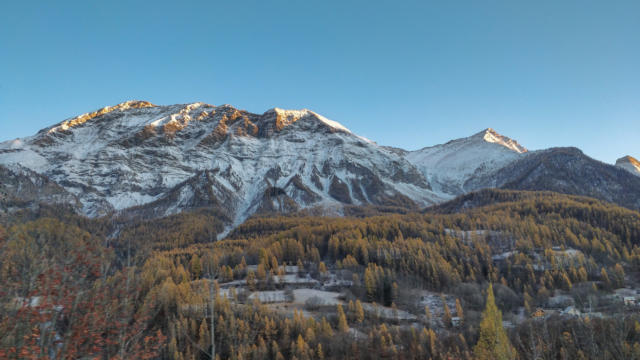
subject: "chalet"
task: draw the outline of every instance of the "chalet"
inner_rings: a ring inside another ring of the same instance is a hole
[[[568,306],[560,313],[564,315],[575,316],[580,316],[581,314],[581,312],[573,306]]]
[[[540,308],[537,308],[531,315],[532,318],[541,318],[545,316],[545,310]]]
[[[453,327],[458,327],[462,324],[462,320],[461,318],[456,316],[451,318],[451,323]]]
[[[632,296],[627,296],[623,297],[624,306],[635,306],[636,304],[636,298]]]

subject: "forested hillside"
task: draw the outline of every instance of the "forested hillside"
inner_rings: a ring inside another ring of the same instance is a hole
[[[636,301],[640,283],[640,213],[594,199],[543,192],[484,190],[421,212],[393,213],[390,209],[352,208],[349,217],[317,217],[306,214],[252,217],[221,240],[214,241],[224,228],[221,214],[205,209],[132,224],[115,219],[89,219],[43,205],[4,216],[0,233],[0,359],[52,358],[209,359],[213,351],[221,359],[480,359],[497,357],[525,359],[640,359],[640,318]],[[490,345],[494,331],[502,346]]]

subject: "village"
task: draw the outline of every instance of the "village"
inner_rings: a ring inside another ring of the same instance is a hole
[[[338,305],[347,312],[352,333],[359,334],[358,326],[364,322],[355,315],[359,310],[365,318],[377,322],[389,323],[402,328],[432,328],[438,333],[449,333],[463,326],[465,318],[479,320],[480,314],[479,308],[462,309],[461,303],[481,302],[481,288],[472,284],[462,284],[450,293],[433,292],[418,286],[414,288],[404,287],[399,289],[394,302],[389,307],[362,299],[362,285],[357,273],[336,266],[328,267],[323,263],[318,267],[299,265],[280,265],[277,272],[264,273],[261,281],[254,276],[261,271],[257,265],[246,265],[246,278],[226,281],[219,277],[218,295],[238,303],[259,302],[284,315],[291,316],[296,313],[319,320],[324,317],[336,320]],[[597,290],[597,281],[576,284],[569,290],[556,289],[542,306],[526,309],[511,290],[499,284],[494,285],[500,302],[509,305],[503,307],[503,327],[512,328],[529,319],[542,320],[552,317],[577,318],[587,319],[608,317],[623,312],[632,312],[640,310],[640,288],[621,287],[608,293]],[[578,249],[554,247],[546,250],[538,249],[531,254],[537,262],[533,267],[534,271],[544,271],[556,266],[565,266],[584,256]],[[509,257],[519,254],[510,240],[506,245],[498,232],[477,231],[473,233],[458,234],[463,241],[471,236],[487,236],[497,254],[492,256],[495,266],[502,266]]]

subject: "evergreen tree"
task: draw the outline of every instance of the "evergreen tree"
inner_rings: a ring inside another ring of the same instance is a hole
[[[431,320],[431,316],[432,317],[430,309],[428,305],[425,305],[424,310],[425,308],[425,315],[428,322],[432,321]]]
[[[341,332],[346,332],[350,329],[349,328],[347,321],[346,316],[341,305],[339,304],[337,305],[338,325],[338,330]]]
[[[512,346],[502,325],[502,316],[501,312],[496,305],[492,285],[489,284],[485,309],[482,314],[482,319],[480,325],[478,342],[474,348],[474,353],[477,360],[508,360],[515,359],[515,351]]]
[[[360,301],[361,300],[356,300],[355,307],[356,316],[355,317],[357,322],[361,324],[364,321],[365,315],[362,305]]]
[[[249,270],[247,274],[246,280],[247,286],[251,292],[256,290],[256,278],[255,273],[251,270]]]
[[[324,360],[324,353],[322,348],[322,344],[318,344],[316,354],[316,358],[320,360]]]
[[[611,289],[612,285],[612,284],[608,275],[608,273],[604,267],[602,267],[601,270],[601,279],[604,289],[609,290]]]
[[[324,262],[320,262],[318,271],[319,271],[321,275],[326,276],[328,272],[327,268]]]
[[[190,269],[192,276],[192,278],[197,279],[201,277],[202,273],[202,265],[199,257],[196,253],[191,259],[190,264]]]
[[[367,268],[365,271],[364,275],[364,279],[367,296],[368,301],[375,301],[376,299],[376,293],[377,287],[375,275],[373,273],[370,269],[371,268]]]
[[[209,345],[209,340],[210,336],[209,330],[207,326],[206,319],[203,319],[200,325],[199,329],[199,333],[198,344],[201,350],[202,349],[208,349]]]
[[[443,315],[442,320],[445,327],[447,327],[451,326],[451,315],[450,310],[446,301],[443,295],[442,299],[443,303]]]
[[[459,318],[461,322],[464,321],[464,316],[463,309],[461,304],[460,299],[456,299],[455,308],[456,306],[456,314]]]
[[[618,263],[614,266],[613,273],[613,277],[615,280],[615,288],[619,288],[624,286],[625,274],[623,267]]]

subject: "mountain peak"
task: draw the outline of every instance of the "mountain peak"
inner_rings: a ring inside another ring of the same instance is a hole
[[[479,138],[486,142],[499,144],[505,147],[518,153],[524,153],[528,151],[527,149],[522,146],[516,141],[508,137],[502,135],[496,132],[493,128],[488,128],[472,136],[472,138]]]
[[[275,107],[266,111],[265,115],[271,113],[275,113],[276,117],[276,123],[279,129],[281,129],[303,118],[310,117],[315,119],[335,130],[351,133],[349,129],[337,122],[329,119],[308,109],[292,110],[283,109]]]
[[[632,174],[640,176],[640,161],[639,161],[633,157],[628,155],[625,156],[620,158],[616,161],[615,165],[624,169],[632,173]]]
[[[113,106],[108,106],[92,112],[83,114],[73,118],[64,121],[48,130],[49,133],[68,130],[68,129],[82,124],[94,118],[116,110],[123,110],[140,108],[155,107],[155,105],[147,101],[139,100],[129,100]]]
[[[617,159],[616,164],[623,163],[629,163],[633,164],[637,166],[640,166],[640,161],[629,155],[627,155]]]

